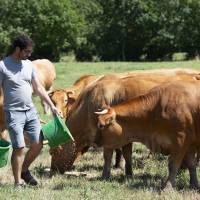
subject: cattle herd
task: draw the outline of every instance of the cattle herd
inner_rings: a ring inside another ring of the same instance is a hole
[[[110,177],[112,155],[115,149],[117,153],[116,164],[117,167],[124,156],[125,164],[125,174],[128,178],[132,176],[132,142],[140,142],[145,145],[153,152],[158,152],[168,156],[168,169],[169,173],[166,181],[164,187],[174,187],[177,173],[183,162],[189,171],[191,188],[198,188],[198,182],[196,169],[197,165],[200,145],[200,71],[189,69],[178,69],[139,70],[128,72],[103,75],[87,75],[80,77],[70,88],[55,89],[49,92],[49,96],[57,108],[74,138],[75,143],[67,143],[61,146],[49,150],[52,157],[51,166],[51,171],[58,171],[62,173],[72,168],[74,162],[92,146],[103,147],[103,153],[104,163],[102,176],[105,180]],[[51,66],[52,75],[50,76],[48,71],[48,80],[44,81],[44,76],[40,74],[42,85],[49,84],[45,89],[50,89],[55,77],[55,68]],[[0,111],[3,117],[2,105],[2,101],[0,98]]]
[[[104,163],[102,177],[106,179],[110,177],[111,162],[112,154],[115,149],[121,149],[125,162],[125,173],[127,177],[132,177],[132,165],[131,161],[132,147],[132,142],[140,142],[144,144],[153,152],[159,152],[168,155],[168,164],[169,174],[164,187],[170,187],[175,185],[175,178],[178,170],[183,162],[188,169],[190,176],[190,186],[193,188],[198,188],[198,183],[196,169],[198,159],[197,158],[200,142],[200,110],[199,71],[188,69],[163,69],[157,70],[134,71],[126,73],[104,75],[98,76],[90,75],[84,76],[77,80],[72,87],[54,90],[49,94],[53,102],[59,110],[61,116],[65,118],[66,124],[75,139],[75,144],[65,144],[57,148],[51,149],[52,160],[51,169],[60,171],[61,173],[71,168],[75,160],[88,150],[92,146],[99,146],[103,147],[103,151]]]

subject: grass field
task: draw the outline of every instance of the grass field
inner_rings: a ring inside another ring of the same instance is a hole
[[[134,175],[132,181],[126,181],[124,178],[124,171],[119,169],[112,169],[112,175],[110,180],[106,182],[100,179],[102,170],[103,163],[102,152],[100,148],[98,151],[91,150],[83,156],[81,160],[75,164],[75,171],[86,172],[88,176],[57,175],[50,177],[46,174],[44,170],[46,167],[50,167],[50,157],[48,153],[48,146],[44,147],[42,152],[38,158],[31,167],[31,171],[35,174],[40,183],[39,187],[35,188],[29,187],[20,191],[13,188],[13,180],[10,163],[5,167],[0,169],[0,200],[7,199],[20,199],[36,200],[71,199],[75,200],[104,199],[122,200],[127,199],[148,200],[161,199],[159,200],[167,199],[171,200],[176,199],[200,199],[200,194],[197,192],[189,189],[189,181],[188,172],[180,172],[177,178],[177,187],[175,190],[161,191],[160,188],[162,182],[167,175],[167,158],[159,154],[153,155],[149,155],[149,151],[142,144],[134,144],[133,151],[133,171]],[[200,69],[200,62],[194,61],[187,62],[162,62],[134,63],[128,62],[124,63],[120,62],[92,63],[56,63],[57,78],[54,85],[55,88],[69,87],[76,79],[85,74],[102,74],[135,70],[141,69],[164,68],[172,68],[176,67]],[[41,118],[46,121],[52,118],[44,115],[38,98],[35,98],[34,100]],[[200,173],[198,169],[198,176]]]

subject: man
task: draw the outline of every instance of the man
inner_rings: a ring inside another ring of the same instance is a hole
[[[53,113],[54,114],[58,114],[57,109],[51,101],[48,95],[42,86],[39,82],[35,73],[34,67],[31,61],[27,59],[31,54],[33,50],[33,43],[31,39],[26,35],[22,34],[13,40],[10,54],[6,57],[0,62],[0,83],[3,89],[4,97],[4,108],[6,119],[7,126],[9,133],[13,149],[11,160],[12,169],[15,181],[15,185],[20,187],[25,185],[25,183],[32,185],[37,185],[38,183],[35,179],[31,174],[29,170],[29,165],[33,162],[40,152],[42,148],[42,139],[40,133],[40,123],[37,114],[36,110],[32,101],[32,87],[34,92],[40,96],[50,107]],[[24,158],[24,153],[23,153],[25,145],[24,136],[23,134],[25,130],[29,137],[30,143],[30,147]]]

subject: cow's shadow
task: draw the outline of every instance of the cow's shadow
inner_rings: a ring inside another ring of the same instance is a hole
[[[150,189],[156,191],[161,191],[161,189],[166,179],[167,178],[160,174],[152,174],[148,172],[140,173],[142,172],[136,172],[134,173],[132,178],[126,179],[124,175],[124,173],[118,174],[113,174],[112,171],[115,170],[112,166],[111,172],[111,176],[112,177],[107,180],[105,180],[101,178],[101,173],[103,168],[101,165],[97,165],[88,163],[81,166],[79,165],[75,166],[76,171],[83,172],[90,174],[94,174],[91,176],[87,176],[86,174],[85,178],[90,181],[102,181],[117,182],[121,184],[126,184],[127,187],[131,189]],[[41,166],[37,169],[35,169],[38,176],[47,177],[45,178],[49,178],[52,176],[48,176],[44,169],[46,167]],[[176,190],[188,189],[188,185],[185,185],[184,182],[178,181],[177,182],[176,186],[177,184]],[[58,185],[53,189],[57,190],[65,188],[65,184],[62,183]],[[71,176],[72,177],[75,175],[66,175],[67,177]],[[143,168],[143,164],[139,167]],[[95,173],[96,170],[99,173]],[[73,177],[76,178],[80,178],[78,177]],[[90,173],[92,172],[94,172],[94,173]]]
[[[134,189],[138,190],[142,190],[147,189],[155,191],[159,193],[162,191],[162,188],[166,179],[166,177],[162,176],[159,174],[153,174],[147,172],[143,173],[135,173],[132,178],[127,179],[123,174],[119,175],[111,175],[111,176],[108,180],[102,179],[101,175],[94,174],[96,175],[91,177],[89,176],[84,176],[84,179],[82,180],[86,179],[89,181],[93,182],[100,181],[111,182],[115,182],[119,183],[123,185],[125,184],[126,186],[127,187],[132,190]],[[62,183],[62,182],[54,186],[53,190],[62,190],[67,187],[67,183]],[[184,189],[185,190],[189,189],[188,185],[185,185],[179,182],[177,182],[176,190],[178,190],[179,191]],[[81,177],[72,177],[75,179]]]
[[[147,188],[152,189],[156,191],[160,191],[163,184],[163,180],[165,180],[165,177],[164,177],[159,174],[151,174],[146,172],[144,173],[138,173],[133,175],[132,181],[129,181],[129,184],[127,186],[131,189],[145,189]]]
[[[77,170],[82,171],[94,171],[92,170],[97,171],[102,171],[102,166],[93,164],[86,164],[82,166],[75,166]]]
[[[127,179],[123,174],[119,175],[112,176],[109,179],[105,180],[100,177],[95,176],[97,177],[87,178],[91,181],[100,181],[117,182],[121,184],[125,184],[128,188],[133,189],[140,190],[149,189],[155,191],[159,193],[162,191],[164,184],[166,180],[166,177],[159,174],[152,174],[145,172],[147,173],[138,173],[134,174],[132,178]],[[189,189],[189,186],[184,184],[180,182],[177,182],[175,190],[180,191],[184,189],[185,190]]]

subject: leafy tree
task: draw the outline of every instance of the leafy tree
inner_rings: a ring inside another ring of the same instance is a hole
[[[35,43],[35,53],[32,55],[35,57],[44,57],[49,58],[55,60],[59,60],[60,54],[62,50],[67,48],[69,49],[75,46],[77,36],[79,33],[78,29],[81,25],[82,20],[76,12],[72,5],[70,0],[39,0],[41,1],[33,0],[17,0],[19,1],[11,0],[5,1],[0,1],[0,8],[1,12],[0,23],[0,28],[2,31],[2,37],[0,37],[1,42],[4,52],[9,42],[9,38],[18,33],[23,31],[28,33],[33,39]]]
[[[187,52],[191,55],[198,53],[200,36],[199,35],[200,31],[199,20],[200,15],[199,8],[200,1],[196,0],[171,0],[167,1],[151,0],[97,0],[99,11],[95,15],[90,12],[91,17],[94,21],[93,26],[93,31],[88,33],[86,39],[85,48],[80,49],[82,54],[91,47],[102,60],[140,60],[142,56],[144,60],[170,59],[173,53],[173,52],[182,51]]]
[[[188,52],[189,57],[192,58],[195,56],[199,56],[200,52],[200,23],[199,25],[200,17],[200,11],[199,13],[200,7],[200,1],[196,0],[185,0],[181,3],[184,4],[184,8],[182,12],[183,27],[182,28],[179,32],[177,39],[177,41],[180,51],[187,52]]]
[[[98,45],[98,41],[101,36],[98,31],[101,25],[99,16],[103,15],[102,9],[98,2],[94,0],[84,0],[86,1],[78,0],[74,0],[73,2],[75,6],[77,11],[84,21],[80,30],[81,30],[81,34],[79,36],[77,40],[78,40],[76,47],[74,49],[76,57],[79,60],[93,60],[93,57],[97,56],[98,58],[99,54],[99,53],[97,49]]]
[[[1,58],[5,54],[10,42],[10,38],[21,32],[26,32],[32,37],[35,43],[35,50],[33,56],[34,58],[43,57],[58,61],[62,52],[74,51],[78,60],[93,60],[94,57],[104,60],[157,60],[170,59],[173,52],[188,52],[189,56],[199,55],[200,43],[200,26],[199,22],[200,18],[200,0],[171,0],[167,1],[153,0],[57,0],[31,0],[27,1],[23,0],[8,0],[6,1],[0,0],[0,54]]]

